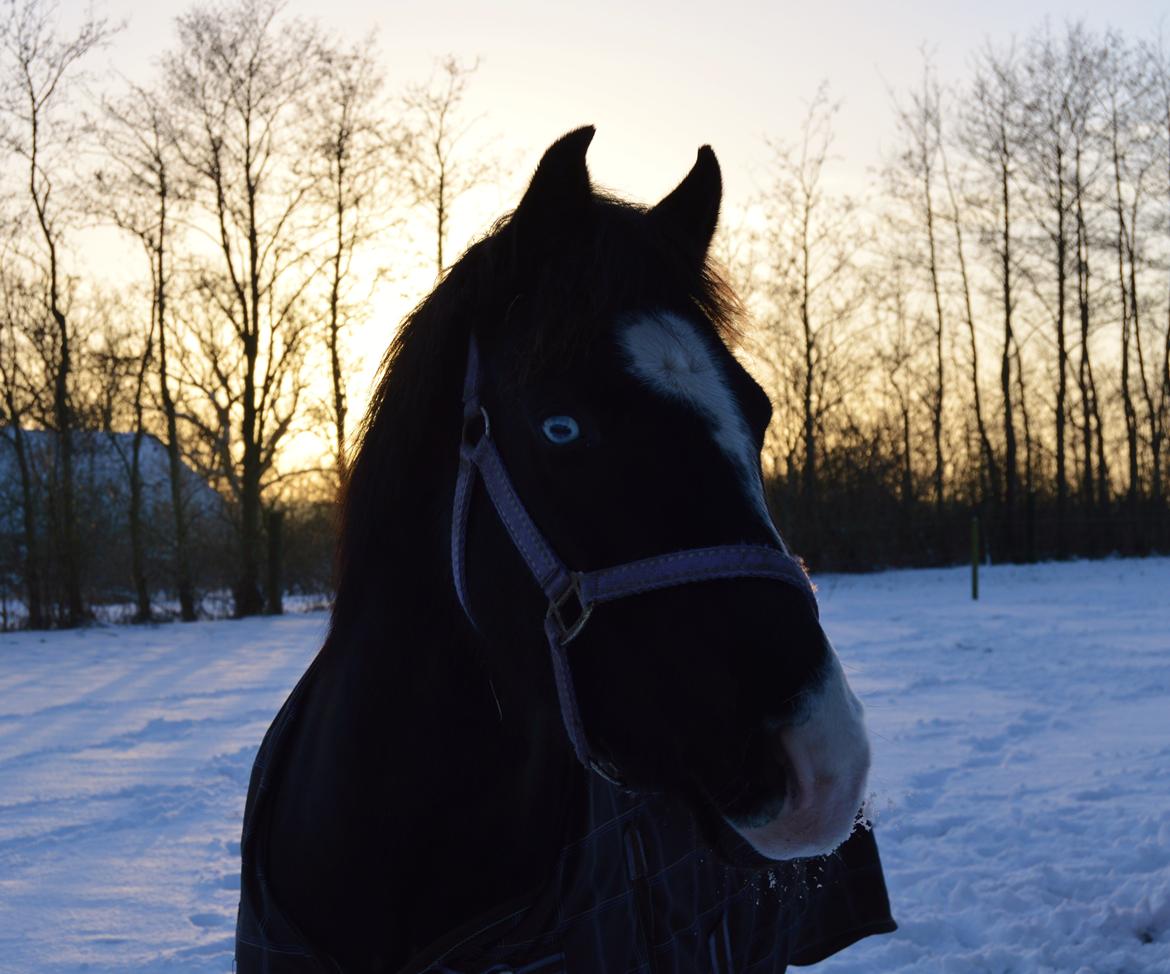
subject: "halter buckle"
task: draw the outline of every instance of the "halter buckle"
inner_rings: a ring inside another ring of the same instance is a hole
[[[491,431],[490,418],[485,407],[481,406],[469,408],[465,413],[461,435],[462,445],[472,450],[482,439],[490,439]]]
[[[550,599],[547,618],[552,624],[558,635],[561,645],[566,645],[578,635],[588,620],[593,608],[592,604],[583,599],[580,587],[580,574],[574,571],[570,576],[570,584],[560,596]],[[576,604],[576,611],[564,612],[572,599]]]
[[[589,762],[589,766],[592,771],[614,786],[621,788],[625,788],[626,786],[620,775],[619,771],[613,763],[605,759],[594,757],[590,757]]]

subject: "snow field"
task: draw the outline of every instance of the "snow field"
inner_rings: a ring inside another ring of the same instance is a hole
[[[325,615],[142,627],[103,627],[71,632],[0,635],[0,972],[226,972],[232,969],[232,942],[238,893],[240,823],[252,759],[269,721],[315,652],[324,633]]]
[[[833,974],[1146,974],[1170,973],[1170,558],[984,569],[982,601],[970,603],[967,575],[957,569],[820,577],[823,618],[855,689],[866,704],[875,753],[870,799],[900,932],[860,943],[818,968]],[[229,972],[238,883],[239,827],[252,757],[267,724],[321,642],[325,615],[0,636],[0,972]]]
[[[899,933],[863,942],[822,965],[831,974],[886,972],[964,974],[1167,974],[1170,970],[1170,559],[1001,566],[984,572],[981,602],[970,602],[968,574],[964,570],[912,571],[826,579],[821,592],[826,627],[843,655],[849,677],[867,709],[875,756],[871,777],[872,807]]]

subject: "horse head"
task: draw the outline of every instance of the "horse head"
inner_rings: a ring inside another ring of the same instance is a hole
[[[468,325],[479,348],[473,374],[479,408],[525,515],[566,565],[583,574],[672,553],[735,545],[788,553],[766,504],[759,457],[771,413],[770,399],[731,353],[737,304],[707,257],[722,200],[720,169],[711,148],[703,147],[687,177],[657,205],[645,209],[611,198],[592,187],[585,159],[592,128],[568,133],[546,151],[516,211],[495,233],[493,243],[507,258],[498,262],[496,288],[508,298]],[[795,584],[744,574],[667,586],[585,609],[590,617],[565,649],[589,749],[631,789],[672,794],[706,817],[719,816],[769,859],[825,854],[849,836],[865,791],[870,752],[861,712],[807,591]],[[465,608],[506,707],[527,706],[535,687],[546,686],[545,598],[503,520],[498,501],[477,490],[467,501],[466,523],[457,539],[466,576]]]

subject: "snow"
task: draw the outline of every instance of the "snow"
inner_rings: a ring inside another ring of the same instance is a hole
[[[997,568],[982,572],[982,601],[971,603],[963,570],[913,571],[827,579],[821,586],[826,627],[840,647],[852,685],[867,707],[875,754],[871,800],[899,933],[861,943],[823,966],[833,974],[882,972],[1076,974],[1170,972],[1170,558]]]
[[[825,623],[868,714],[875,754],[870,800],[900,931],[856,945],[817,968],[831,973],[1130,974],[1170,972],[1170,558],[983,569],[982,600],[971,603],[966,572],[955,569],[818,577]],[[251,759],[267,724],[321,642],[326,616],[320,613],[271,619],[0,636],[0,972],[229,972],[238,877],[238,834]]]
[[[238,883],[239,829],[251,763],[261,737],[283,699],[315,653],[325,630],[324,614],[269,619],[168,625],[149,628],[109,627],[45,634],[22,633],[0,636],[0,972],[230,972]]]

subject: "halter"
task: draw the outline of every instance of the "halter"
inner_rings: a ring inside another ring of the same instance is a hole
[[[463,431],[452,518],[451,553],[455,590],[468,620],[475,626],[467,590],[465,555],[467,525],[472,493],[478,473],[503,525],[549,603],[544,621],[563,724],[577,757],[584,766],[616,784],[621,784],[615,766],[592,752],[582,723],[566,647],[582,632],[596,605],[651,591],[702,581],[739,578],[768,578],[793,586],[806,596],[815,614],[819,614],[813,588],[801,564],[781,548],[750,544],[726,545],[682,550],[590,572],[575,572],[566,567],[537,527],[518,496],[491,436],[490,418],[479,398],[481,375],[475,335],[470,336],[463,392]]]

